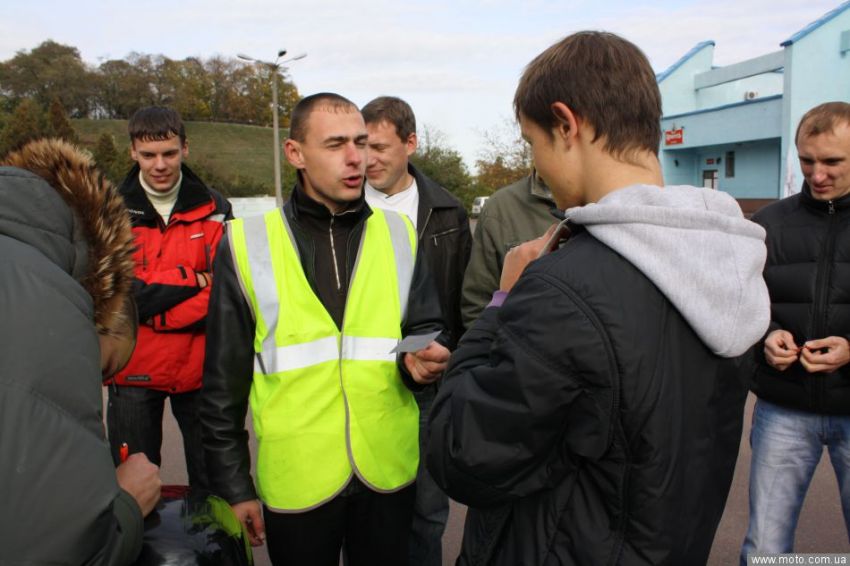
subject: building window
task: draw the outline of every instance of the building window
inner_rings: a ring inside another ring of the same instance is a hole
[[[703,187],[713,189],[718,189],[718,170],[703,170]]]
[[[735,155],[734,151],[726,152],[725,161],[725,178],[733,178],[735,175]]]

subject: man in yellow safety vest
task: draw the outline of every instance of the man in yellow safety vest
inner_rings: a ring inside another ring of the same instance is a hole
[[[437,380],[448,362],[449,350],[432,338],[444,328],[437,291],[416,249],[416,233],[406,216],[370,208],[363,198],[368,133],[358,107],[337,94],[321,93],[303,99],[292,112],[290,138],[283,144],[288,161],[298,170],[298,181],[287,204],[262,216],[231,221],[214,266],[216,277],[212,291],[201,412],[212,488],[230,502],[256,546],[268,537],[270,557],[275,564],[336,565],[344,541],[350,565],[407,564],[407,548],[418,461],[418,407],[410,391]],[[257,439],[256,488],[251,478],[245,418],[249,400]]]

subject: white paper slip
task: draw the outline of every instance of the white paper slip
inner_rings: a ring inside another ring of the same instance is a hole
[[[406,337],[393,348],[389,353],[415,352],[425,348],[442,332],[436,331],[431,333],[418,335],[410,335]]]

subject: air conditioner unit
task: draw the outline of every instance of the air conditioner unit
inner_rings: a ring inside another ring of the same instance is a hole
[[[755,99],[758,95],[759,94],[755,91],[745,91],[744,96],[744,100],[751,100]]]

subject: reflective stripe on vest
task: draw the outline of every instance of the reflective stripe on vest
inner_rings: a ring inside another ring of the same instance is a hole
[[[305,278],[287,220],[278,208],[262,216],[231,221],[229,241],[242,291],[255,317],[254,351],[256,360],[250,399],[258,443],[257,480],[260,497],[273,510],[296,512],[316,507],[337,495],[354,473],[373,490],[384,492],[397,491],[413,481],[418,464],[418,409],[412,395],[402,383],[392,350],[398,343],[415,261],[416,234],[409,220],[391,212],[375,210],[366,222],[349,288],[341,333]]]

